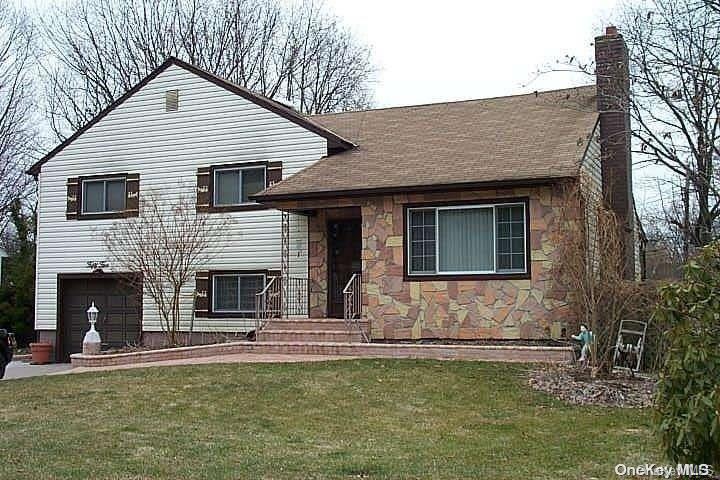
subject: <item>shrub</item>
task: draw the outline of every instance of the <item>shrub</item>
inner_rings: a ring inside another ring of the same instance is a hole
[[[685,268],[684,278],[681,282],[667,285],[661,288],[661,299],[656,313],[658,318],[670,326],[667,336],[668,351],[660,376],[657,398],[658,425],[664,450],[671,460],[684,463],[709,463],[720,469],[720,241],[704,248],[697,257],[689,261]]]

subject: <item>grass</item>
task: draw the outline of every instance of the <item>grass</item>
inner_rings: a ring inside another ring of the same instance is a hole
[[[661,459],[651,437],[650,411],[569,406],[527,388],[524,376],[527,366],[473,362],[447,362],[400,360],[349,360],[306,364],[241,364],[142,369],[15,380],[0,383],[0,434],[2,449],[0,479],[94,479],[167,478],[171,479],[326,478],[439,478],[546,479],[617,478],[612,471],[617,462],[635,465]]]

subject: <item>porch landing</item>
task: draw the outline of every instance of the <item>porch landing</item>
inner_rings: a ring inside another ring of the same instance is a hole
[[[504,362],[528,362],[559,363],[573,360],[573,350],[569,347],[494,345],[438,345],[390,344],[347,342],[299,342],[267,341],[245,342],[227,342],[226,343],[115,354],[94,355],[72,354],[71,359],[72,367],[104,367],[118,365],[159,362],[171,360],[199,358],[223,355],[246,354],[265,354],[318,355],[334,357],[387,358],[407,358],[453,360],[466,360]]]

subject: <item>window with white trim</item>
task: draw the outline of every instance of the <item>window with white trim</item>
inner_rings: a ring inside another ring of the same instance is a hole
[[[409,208],[407,214],[407,243],[408,275],[493,274],[514,274],[527,272],[527,245],[526,212],[525,203],[509,203],[507,204],[489,204]]]
[[[124,178],[114,179],[82,180],[82,213],[102,213],[119,212],[125,210],[126,187]]]
[[[216,206],[229,206],[253,203],[249,197],[254,194],[258,193],[266,187],[266,166],[254,166],[252,167],[239,167],[216,169],[214,171],[213,186],[214,193],[213,204]]]
[[[265,284],[265,274],[214,274],[212,277],[212,304],[214,312],[223,313],[230,313],[249,318],[254,317],[255,313],[255,295],[263,289]]]

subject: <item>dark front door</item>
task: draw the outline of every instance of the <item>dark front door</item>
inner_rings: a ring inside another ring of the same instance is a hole
[[[361,273],[361,222],[359,218],[350,220],[337,220],[328,222],[328,317],[343,318],[343,290],[353,273]]]
[[[140,341],[142,308],[140,294],[116,278],[84,278],[82,279],[61,279],[61,314],[59,346],[57,360],[68,361],[70,354],[82,352],[82,340],[89,327],[86,311],[93,301],[99,311],[96,327],[101,337],[103,347],[119,347],[135,344]]]

